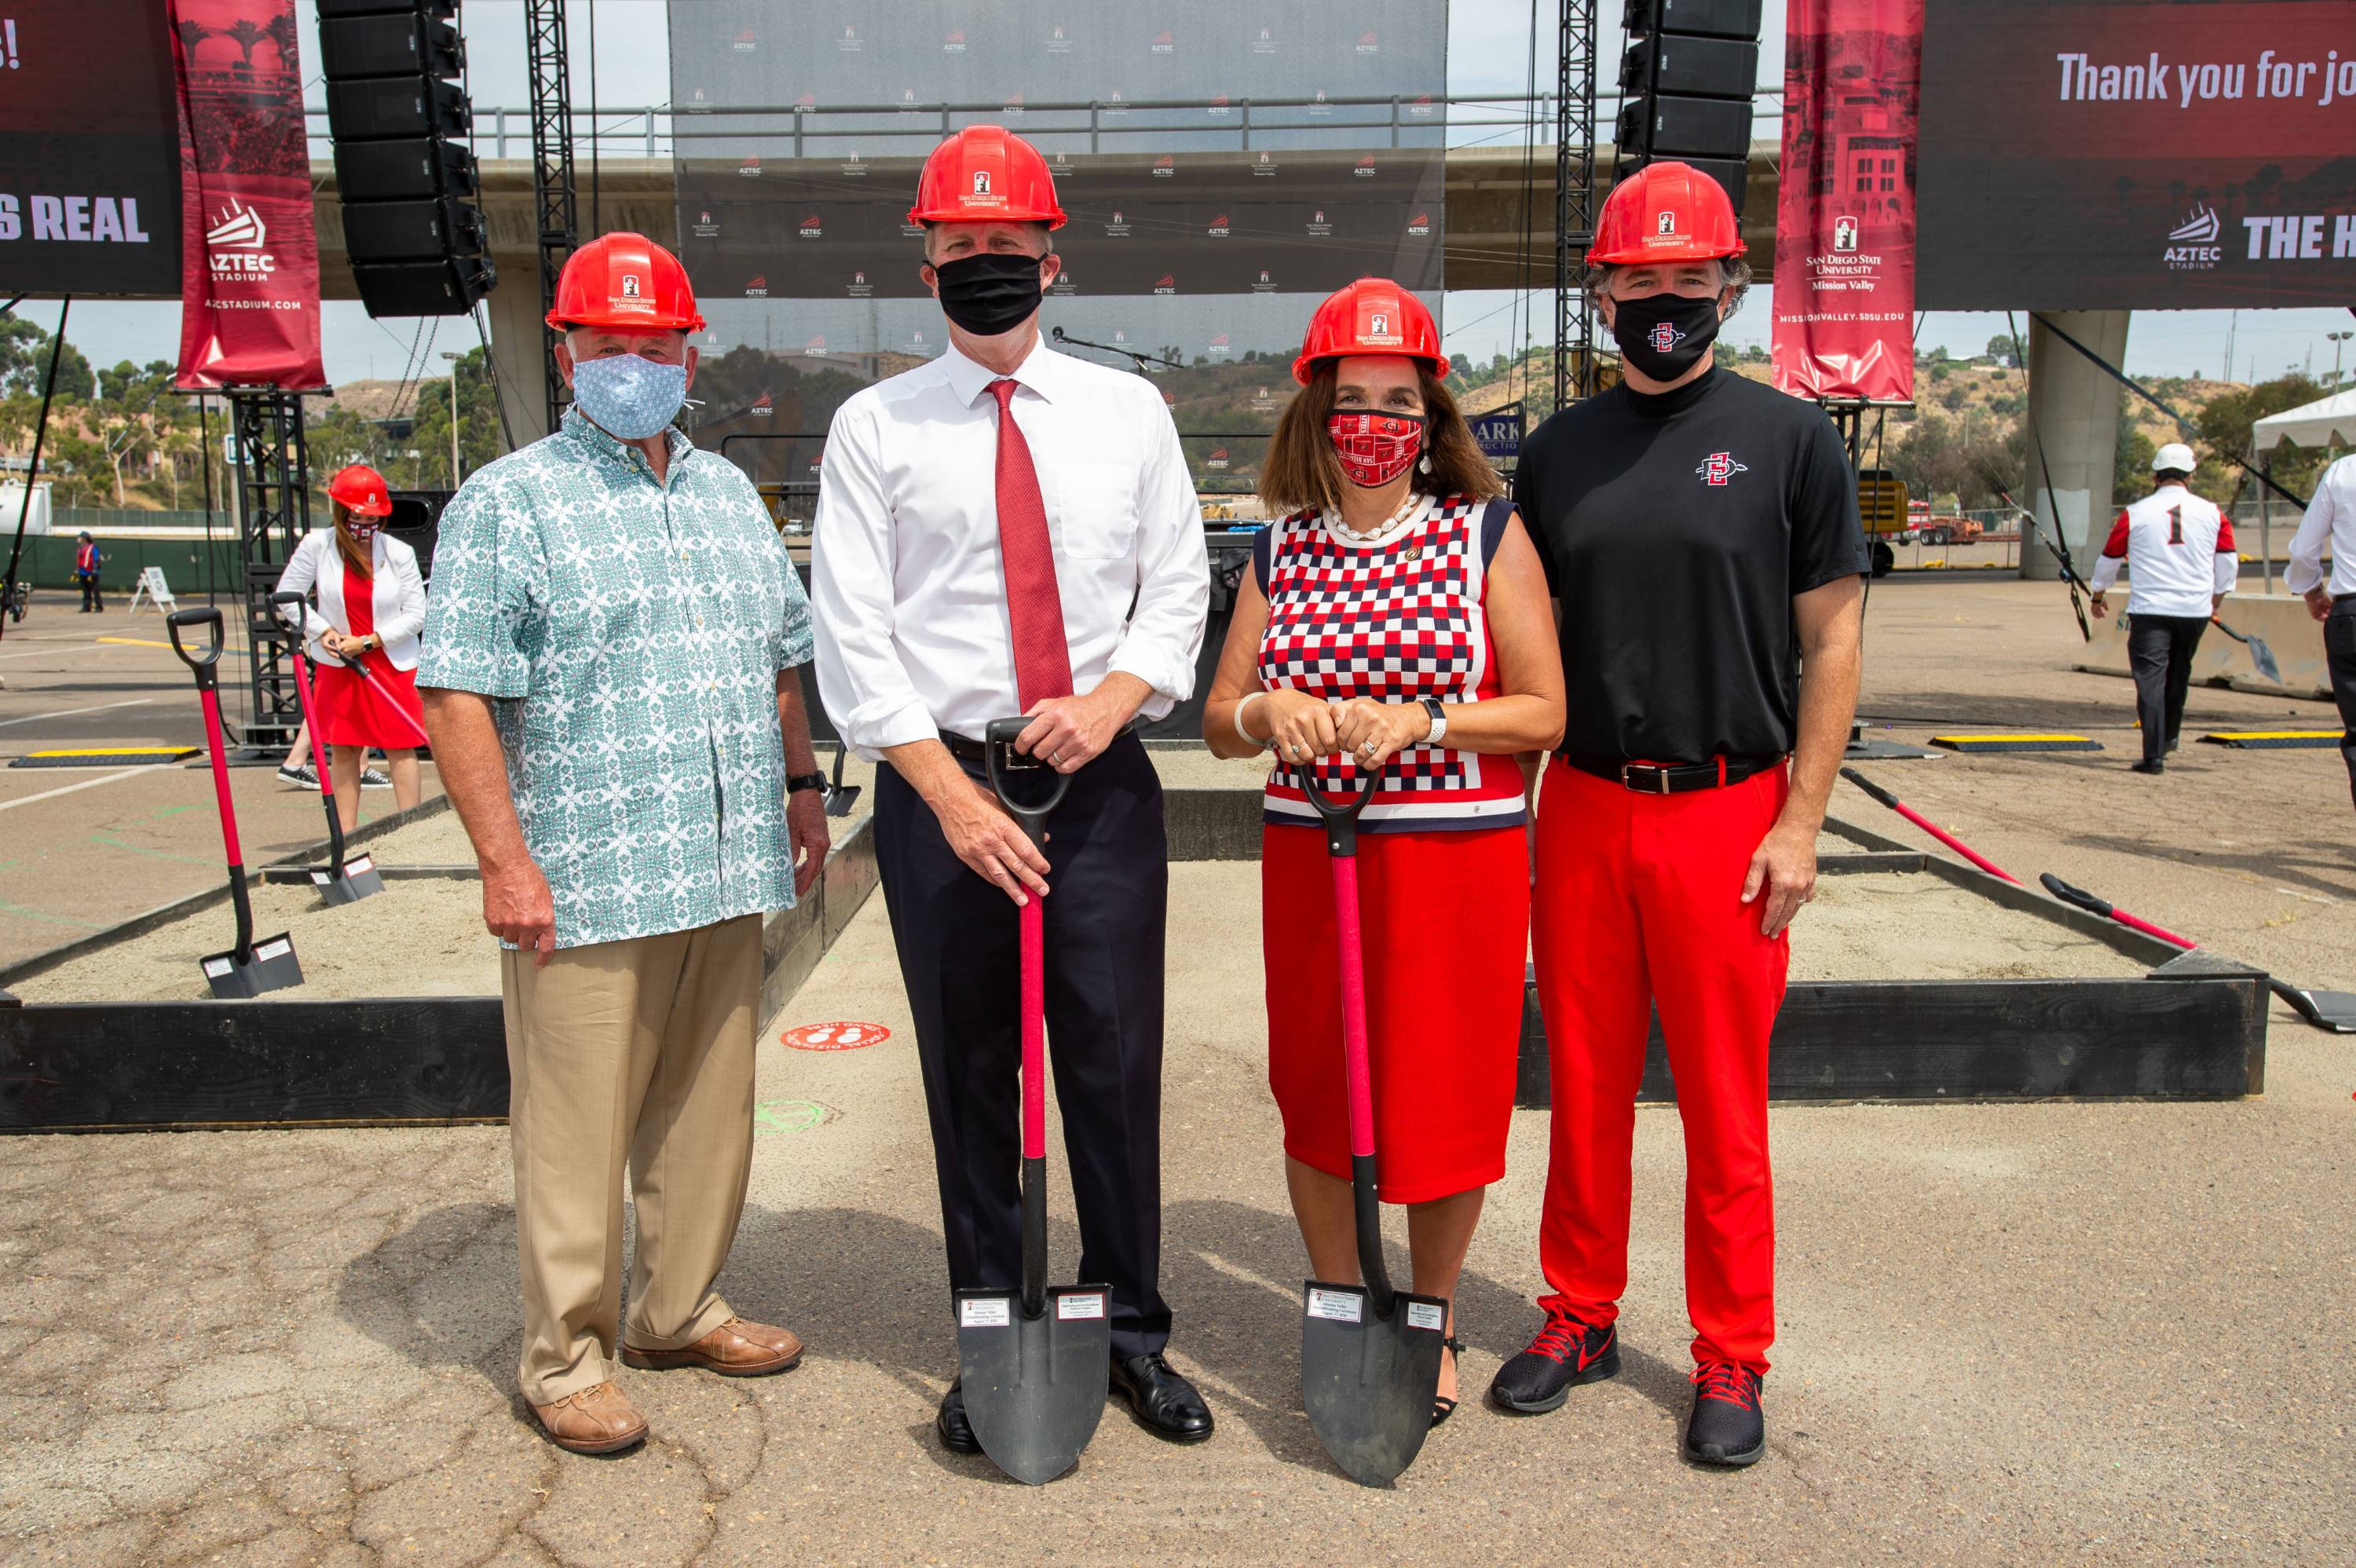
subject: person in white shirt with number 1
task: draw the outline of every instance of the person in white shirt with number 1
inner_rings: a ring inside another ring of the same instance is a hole
[[[2124,565],[2130,575],[2128,647],[2143,739],[2143,757],[2131,770],[2150,775],[2164,773],[2164,757],[2177,747],[2194,653],[2211,616],[2238,577],[2239,564],[2231,523],[2214,505],[2186,487],[2198,461],[2188,445],[2173,442],[2160,446],[2152,461],[2157,490],[2121,511],[2089,583],[2095,617],[2108,615],[2107,594]]]

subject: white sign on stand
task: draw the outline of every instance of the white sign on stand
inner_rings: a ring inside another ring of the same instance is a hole
[[[166,581],[163,569],[156,565],[149,565],[144,568],[136,582],[129,605],[131,611],[136,610],[143,596],[159,612],[167,613],[177,608],[177,602]]]

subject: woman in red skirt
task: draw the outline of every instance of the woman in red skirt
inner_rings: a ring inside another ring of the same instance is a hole
[[[369,748],[382,749],[388,757],[397,808],[416,805],[421,791],[416,748],[423,739],[422,707],[414,684],[426,595],[412,547],[380,530],[380,521],[391,509],[387,482],[372,468],[356,464],[338,472],[327,486],[335,522],[330,529],[311,531],[299,542],[278,583],[279,591],[314,592],[316,603],[305,613],[316,747],[330,763],[339,819],[347,832],[358,826],[362,768]],[[364,663],[365,672],[344,656]]]
[[[1430,314],[1409,291],[1385,280],[1362,280],[1333,294],[1316,312],[1293,374],[1302,385],[1275,430],[1258,488],[1281,518],[1259,537],[1205,707],[1205,741],[1221,756],[1277,753],[1265,797],[1262,886],[1270,1083],[1284,1121],[1289,1192],[1318,1279],[1358,1282],[1333,886],[1322,827],[1301,788],[1305,774],[1331,794],[1354,791],[1363,770],[1383,775],[1359,822],[1358,876],[1380,1198],[1407,1206],[1414,1292],[1451,1298],[1489,1184],[1502,1177],[1516,1072],[1529,917],[1526,766],[1558,741],[1564,724],[1562,677],[1542,565],[1441,379],[1449,368]],[[1451,1313],[1435,1423],[1456,1404],[1458,1345]]]

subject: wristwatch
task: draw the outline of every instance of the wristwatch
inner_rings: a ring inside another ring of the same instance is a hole
[[[830,780],[823,772],[813,772],[809,773],[790,774],[787,780],[788,795],[810,789],[824,794],[828,792]]]
[[[1430,730],[1422,743],[1429,746],[1438,746],[1445,734],[1447,724],[1441,703],[1436,699],[1427,697],[1421,699],[1421,704],[1430,717]]]

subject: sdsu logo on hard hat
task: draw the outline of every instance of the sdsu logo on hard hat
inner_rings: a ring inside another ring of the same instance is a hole
[[[972,193],[976,196],[987,196],[991,194],[991,180],[988,171],[977,170],[972,174]]]
[[[1676,231],[1676,220],[1675,212],[1671,210],[1660,210],[1656,217],[1656,236],[1674,236]]]

